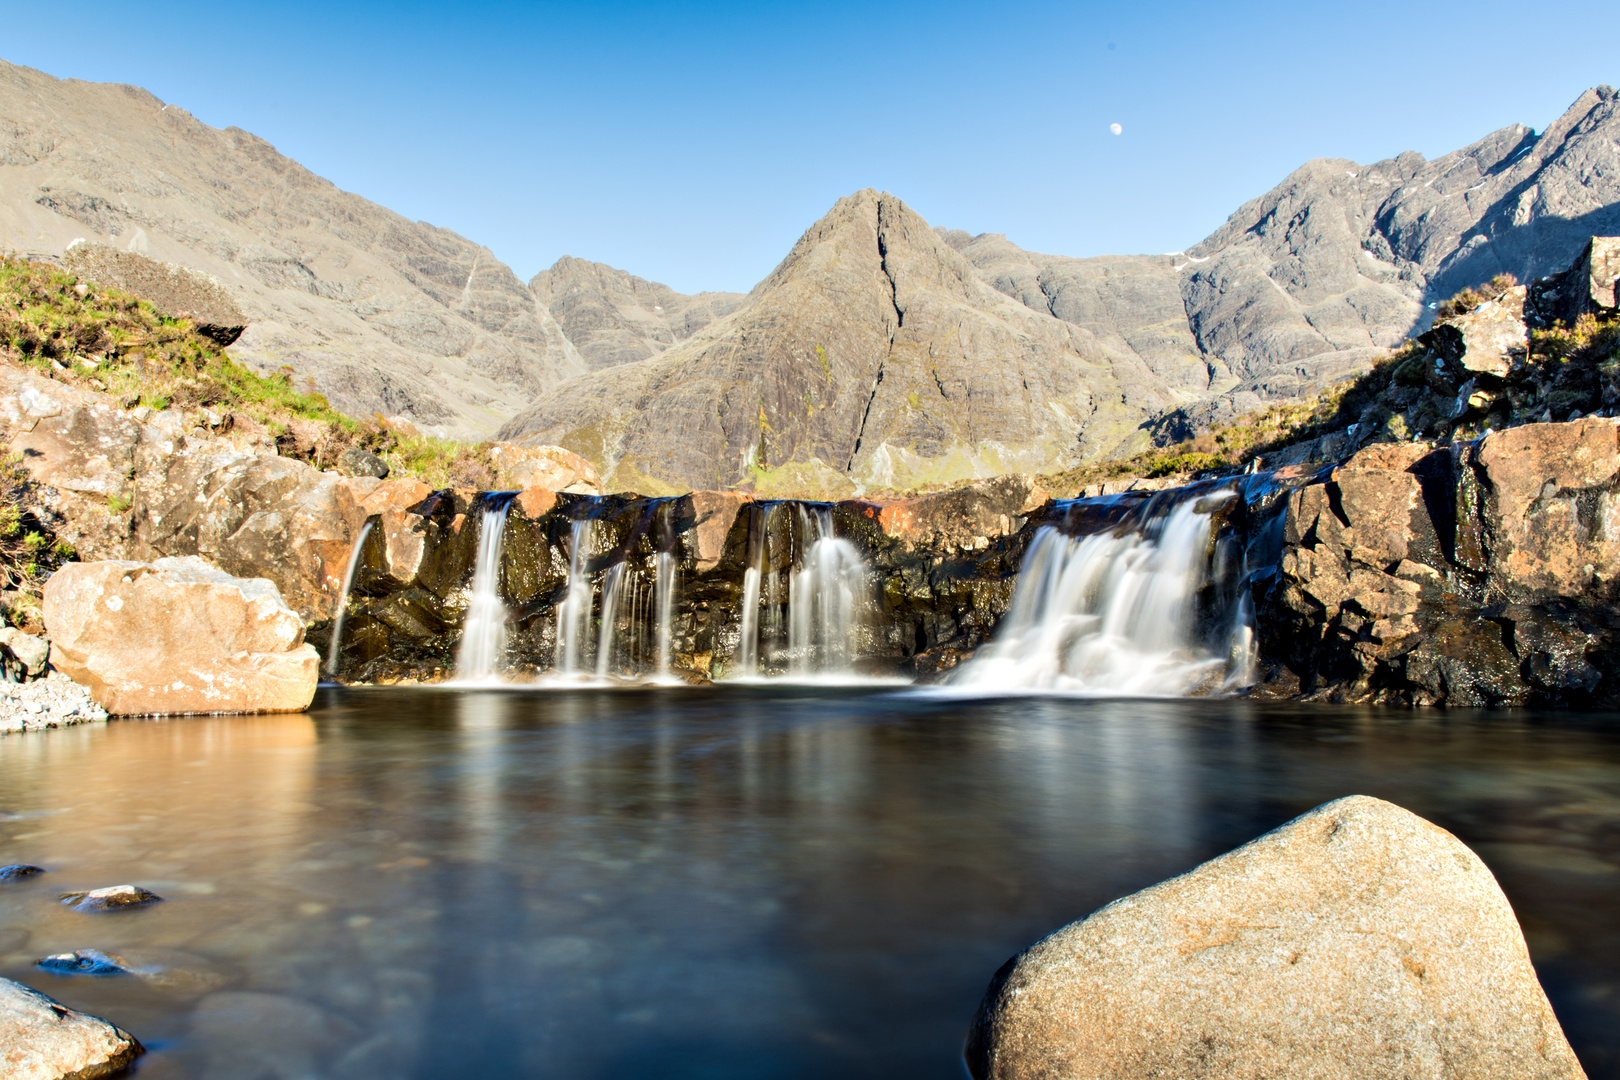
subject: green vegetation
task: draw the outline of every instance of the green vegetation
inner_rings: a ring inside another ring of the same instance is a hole
[[[39,499],[39,486],[23,468],[20,455],[0,456],[0,588],[6,592],[6,616],[14,624],[28,629],[39,622],[38,595],[44,581],[59,565],[75,557],[72,547],[57,538],[46,522],[49,516]]]
[[[494,479],[487,444],[473,445],[420,434],[406,425],[393,425],[379,416],[364,420],[341,413],[312,388],[298,389],[290,367],[266,376],[235,362],[218,343],[198,332],[189,320],[167,316],[133,294],[90,284],[49,265],[0,254],[0,353],[46,377],[108,394],[124,406],[224,413],[223,430],[262,428],[276,440],[279,453],[329,467],[346,448],[357,445],[384,458],[395,475],[414,476],[434,486],[478,486]]]
[[[1493,277],[1490,282],[1479,286],[1465,288],[1451,298],[1439,304],[1436,310],[1436,320],[1443,320],[1467,314],[1486,302],[1497,298],[1519,284],[1516,278],[1511,274],[1504,273]]]

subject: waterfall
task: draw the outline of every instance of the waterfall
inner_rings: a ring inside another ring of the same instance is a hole
[[[1153,513],[1153,502],[1138,518],[1077,540],[1048,525],[1038,530],[1024,561],[1009,610],[994,639],[950,679],[952,686],[989,690],[1048,690],[1127,695],[1176,695],[1252,677],[1253,609],[1241,587],[1230,611],[1216,612],[1225,640],[1201,642],[1197,630],[1199,593],[1211,583],[1210,558],[1214,511],[1238,495],[1230,489],[1210,495],[1183,498],[1166,513]]]
[[[609,568],[603,579],[601,612],[595,672],[598,679],[607,678],[613,651],[613,642],[620,596],[626,576],[625,563],[619,562]]]
[[[366,539],[374,523],[368,517],[351,549],[334,618],[327,660],[327,671],[335,675],[338,671],[342,633],[346,617],[347,598],[352,587]]]
[[[596,521],[587,518],[572,521],[570,560],[566,597],[557,607],[557,651],[560,661],[555,665],[562,674],[571,675],[579,673],[580,648],[583,637],[587,632],[592,599],[592,583],[588,565],[596,527]]]
[[[756,564],[745,569],[737,660],[738,674],[742,677],[752,677],[758,674],[759,640],[759,612],[761,597],[761,570]]]
[[[789,649],[792,671],[800,677],[816,674],[853,675],[859,619],[857,610],[868,591],[868,570],[853,543],[834,536],[831,508],[796,505],[795,538],[802,560],[789,579]]]
[[[506,641],[508,611],[500,595],[500,582],[504,532],[513,493],[489,493],[481,499],[484,509],[481,517],[479,543],[470,595],[457,662],[457,676],[459,681],[482,681],[494,678]]]
[[[673,551],[660,551],[655,558],[655,613],[657,629],[656,643],[658,678],[666,680],[670,678],[673,643],[673,623],[675,602],[677,567]]]

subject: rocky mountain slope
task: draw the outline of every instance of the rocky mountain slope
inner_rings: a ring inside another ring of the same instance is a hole
[[[248,317],[231,355],[265,372],[288,366],[350,414],[404,414],[439,434],[561,442],[589,457],[615,485],[653,492],[719,485],[806,495],[924,487],[1016,470],[1051,472],[1177,440],[1276,402],[1299,401],[1358,373],[1427,324],[1437,299],[1506,271],[1526,281],[1567,265],[1587,236],[1620,233],[1620,103],[1608,86],[1589,91],[1541,135],[1516,124],[1430,163],[1414,152],[1367,166],[1334,158],[1310,162],[1183,254],[1078,258],[1026,252],[1003,236],[934,229],[894,197],[867,191],[843,199],[750,294],[682,294],[606,265],[566,257],[525,285],[485,249],[446,230],[408,220],[336,188],[239,129],[215,130],[136,88],[58,80],[25,68],[0,64],[0,245],[59,254],[79,236],[211,273]]]
[[[1588,91],[1540,135],[1517,123],[1431,162],[1413,151],[1367,166],[1343,159],[1320,159],[1305,164],[1268,193],[1242,206],[1221,228],[1184,253],[1152,257],[1067,258],[1024,251],[1000,235],[945,234],[991,284],[1022,303],[1128,345],[1173,388],[1199,391],[1205,399],[1180,410],[1196,426],[1251,411],[1265,402],[1301,397],[1366,368],[1375,356],[1427,327],[1433,305],[1461,290],[1507,272],[1526,282],[1566,268],[1590,236],[1620,232],[1620,94],[1606,86]]]
[[[530,289],[556,320],[591,370],[649,358],[738,308],[746,298],[742,293],[709,292],[688,296],[607,265],[566,256],[530,280]]]
[[[289,366],[346,412],[404,414],[449,434],[484,435],[526,403],[586,366],[545,306],[487,250],[445,229],[408,220],[330,184],[241,129],[217,130],[139,88],[56,79],[37,71],[0,62],[0,246],[58,254],[80,237],[208,272],[230,291],[250,320],[247,331],[232,347],[233,357],[267,371]]]
[[[1047,467],[1111,449],[1148,415],[1176,399],[1135,355],[1110,356],[1091,332],[1015,303],[982,282],[971,265],[896,197],[867,190],[842,199],[798,241],[793,250],[738,310],[658,356],[572,379],[502,428],[502,439],[561,444],[599,464],[611,486],[649,492],[750,484],[761,490],[839,494],[857,487],[903,487]]]

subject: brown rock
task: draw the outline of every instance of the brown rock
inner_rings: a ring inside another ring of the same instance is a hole
[[[193,557],[161,559],[152,564],[127,561],[68,564],[51,577],[44,590],[44,614],[57,667],[90,689],[96,701],[114,715],[299,711],[309,706],[317,682],[319,658],[313,647],[303,644],[303,625],[268,580],[235,578]]]
[[[1569,423],[1528,425],[1487,435],[1476,456],[1487,480],[1491,578],[1510,596],[1556,595],[1575,598],[1593,589],[1608,593],[1620,569],[1620,525],[1613,490],[1620,477],[1620,421],[1593,416]]]
[[[707,572],[716,566],[724,555],[727,540],[738,515],[753,499],[748,494],[734,491],[696,491],[690,495],[695,521],[692,533],[695,543],[694,561],[698,572]]]
[[[0,977],[0,1072],[9,1080],[82,1080],[113,1075],[129,1065],[144,1050],[140,1043],[123,1030],[99,1018],[72,1010],[24,984]]]
[[[976,538],[1007,535],[1021,527],[1023,518],[1045,500],[1033,500],[1038,488],[1031,477],[1017,474],[978,481],[962,487],[885,504],[879,514],[879,522],[885,534],[901,541],[909,547],[960,548],[973,546]]]
[[[558,446],[519,446],[508,443],[499,443],[490,448],[489,455],[497,474],[496,487],[505,490],[522,490],[532,488],[543,488],[555,491],[599,495],[605,493],[599,474],[589,461],[577,454]]]
[[[1396,806],[1363,795],[1328,803],[1228,854],[1112,904],[1038,942],[996,974],[969,1038],[965,1056],[975,1078],[985,1078],[1314,1077],[1323,1080],[1561,1078],[1585,1077],[1539,985],[1513,912],[1487,867],[1453,835]]]

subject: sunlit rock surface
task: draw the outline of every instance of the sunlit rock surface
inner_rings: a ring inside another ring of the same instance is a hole
[[[307,707],[315,691],[319,659],[314,649],[303,643],[303,625],[269,580],[235,578],[195,557],[162,559],[150,564],[124,560],[68,564],[51,577],[44,591],[44,617],[53,640],[54,664],[89,689],[99,704],[112,714],[152,714],[297,711]]]
[[[0,977],[0,1072],[9,1080],[70,1080],[114,1075],[135,1060],[144,1050],[130,1034],[104,1020],[67,1008],[51,998],[23,984]]]
[[[1224,856],[1118,901],[1040,941],[1008,963],[993,980],[967,1042],[966,1061],[977,1080],[996,1080],[1306,1076],[1345,1080],[1500,1080],[1570,1080],[1585,1077],[1537,980],[1514,912],[1484,863],[1451,834],[1388,802],[1356,795],[1324,805]]]

